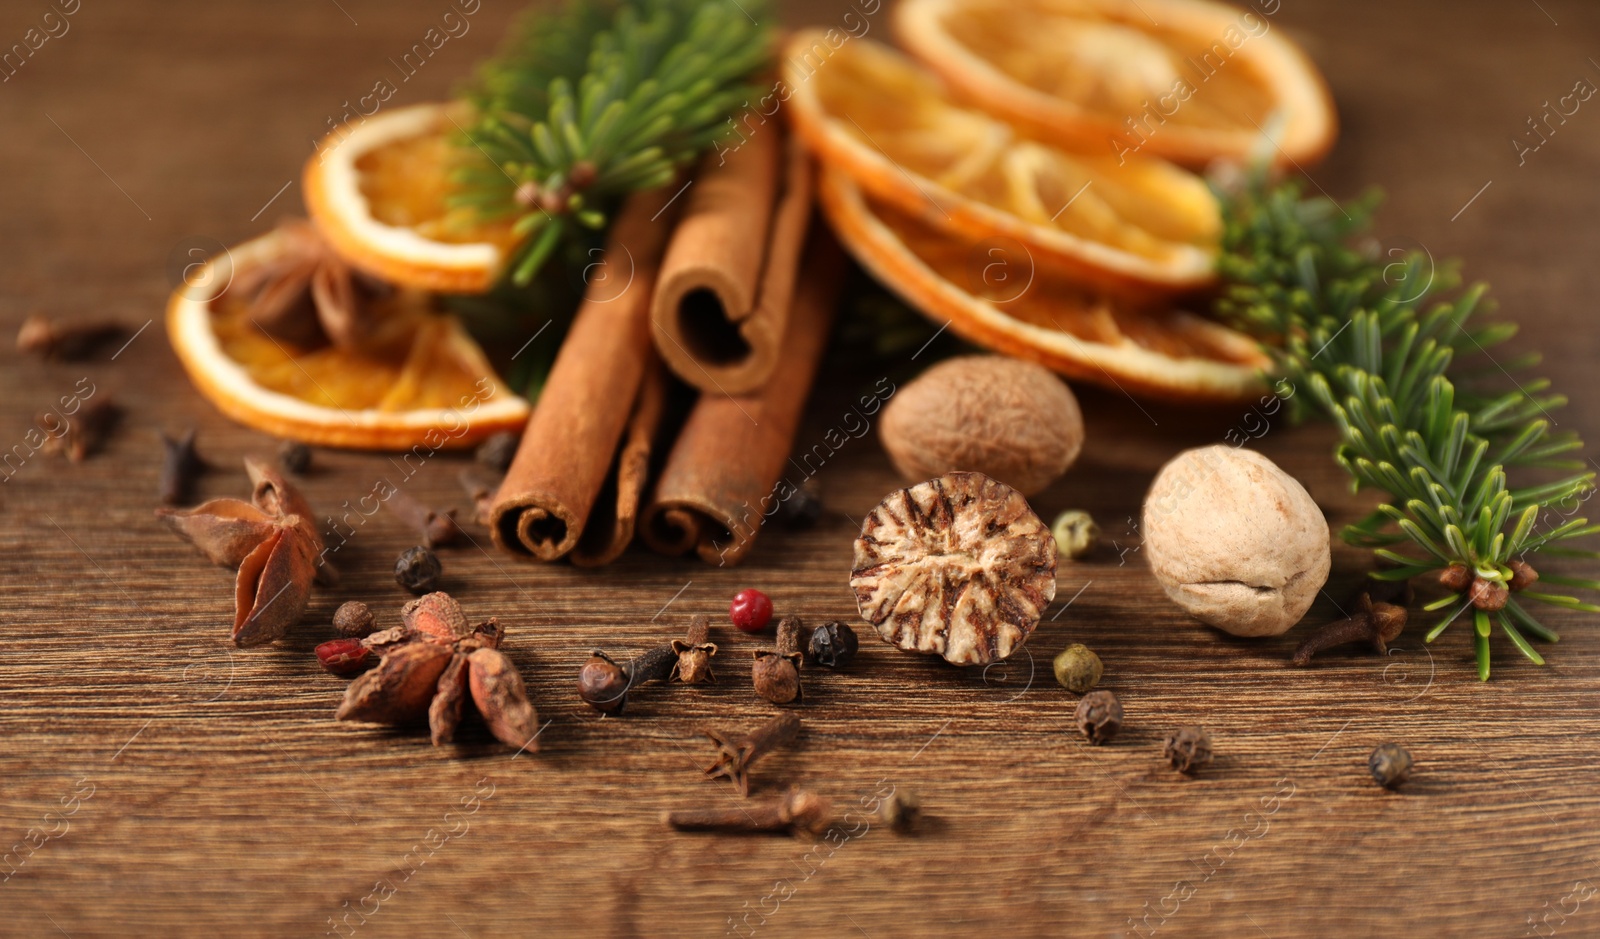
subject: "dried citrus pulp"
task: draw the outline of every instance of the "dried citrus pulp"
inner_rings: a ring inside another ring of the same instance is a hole
[[[235,247],[209,263],[213,268],[192,280],[196,283],[230,282],[232,286],[213,299],[181,287],[170,300],[167,325],[171,341],[197,389],[230,418],[265,432],[320,445],[373,449],[402,449],[422,445],[432,450],[470,445],[497,431],[521,429],[529,413],[528,403],[501,384],[481,350],[453,317],[439,314],[426,293],[390,289],[366,302],[368,329],[356,346],[320,340],[301,345],[262,330],[240,285],[259,280],[262,272],[292,264],[295,253],[304,251],[304,225],[288,226]]]
[[[981,346],[1042,364],[1067,376],[1150,396],[1187,401],[1233,401],[1262,392],[1262,370],[1270,363],[1254,339],[1191,313],[1163,308],[1138,309],[1044,268],[1030,268],[1026,258],[998,243],[976,243],[954,239],[899,208],[868,198],[848,176],[834,169],[823,170],[819,188],[823,209],[835,232],[863,266],[908,303],[932,317],[949,323],[952,331]]]
[[[904,0],[897,7],[893,26],[902,45],[964,96],[1046,140],[1089,147],[1105,154],[1153,154],[1198,167],[1220,157],[1243,161],[1259,149],[1276,163],[1316,161],[1330,148],[1337,134],[1337,116],[1326,84],[1302,52],[1261,12],[1196,0]]]
[[[470,210],[450,206],[449,200],[456,190],[451,177],[462,155],[453,138],[464,133],[465,115],[459,105],[425,104],[384,112],[329,135],[320,142],[303,175],[306,204],[314,222],[342,257],[361,270],[399,285],[450,293],[481,293],[492,287],[517,239],[508,222],[482,221]]]
[[[889,48],[864,39],[834,46],[820,30],[796,33],[786,49],[786,79],[793,92],[787,111],[809,148],[827,165],[847,174],[869,195],[953,236],[974,240],[997,236],[1016,239],[1042,264],[1068,271],[1082,280],[1114,288],[1189,289],[1212,282],[1221,226],[1219,204],[1202,179],[1163,160],[1139,155],[1119,159],[1106,148],[1070,151],[1025,138],[1009,124],[986,113],[958,105],[938,78]]]

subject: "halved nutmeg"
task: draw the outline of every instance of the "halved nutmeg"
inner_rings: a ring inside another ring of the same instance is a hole
[[[1023,645],[1054,596],[1057,550],[1051,532],[1017,491],[978,472],[954,472],[890,494],[866,517],[855,550],[851,582],[861,615],[889,642],[904,650],[940,655],[955,665],[980,665],[1006,658]]]

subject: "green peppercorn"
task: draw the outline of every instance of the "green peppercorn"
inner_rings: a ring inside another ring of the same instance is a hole
[[[1100,536],[1100,531],[1098,526],[1087,512],[1080,510],[1068,510],[1058,515],[1052,526],[1052,531],[1060,556],[1075,560],[1083,557],[1092,552]]]
[[[1054,675],[1060,684],[1073,693],[1082,694],[1089,692],[1097,685],[1103,673],[1103,664],[1094,652],[1081,643],[1073,643],[1056,656],[1053,662]]]

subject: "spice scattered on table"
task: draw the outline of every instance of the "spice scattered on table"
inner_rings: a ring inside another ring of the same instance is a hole
[[[878,817],[890,830],[900,834],[908,834],[915,831],[921,821],[922,809],[920,797],[897,786],[892,793],[881,801],[878,808]]]
[[[859,640],[853,628],[841,621],[830,621],[812,630],[807,645],[807,659],[810,663],[832,669],[841,669],[847,667],[855,657],[859,647]]]
[[[1079,701],[1075,710],[1074,719],[1080,731],[1091,744],[1103,744],[1114,738],[1120,729],[1123,719],[1123,707],[1112,692],[1105,690],[1090,691]]]
[[[43,451],[49,453],[64,453],[71,462],[80,463],[99,452],[109,440],[121,420],[123,409],[108,397],[100,397],[82,407],[63,435],[52,435],[44,442]],[[56,417],[52,411],[39,416],[37,423],[42,427],[48,427],[47,421]]]
[[[1053,659],[1053,671],[1056,679],[1064,688],[1075,693],[1084,694],[1092,690],[1098,683],[1103,673],[1103,664],[1096,654],[1081,643],[1075,643],[1070,645]]]
[[[1173,769],[1191,776],[1213,761],[1214,755],[1211,736],[1203,727],[1189,726],[1180,729],[1167,737],[1163,746],[1163,754]]]
[[[425,505],[404,489],[395,489],[386,503],[401,521],[423,537],[423,547],[430,549],[454,545],[459,542],[464,534],[457,523],[454,510],[439,512]]]
[[[530,751],[537,750],[538,719],[517,669],[499,649],[505,633],[495,617],[471,626],[459,604],[446,593],[435,592],[408,603],[401,610],[403,626],[370,635],[362,643],[383,656],[375,667],[351,683],[335,719],[400,725],[427,717],[434,746],[453,741],[466,701],[469,697],[492,734],[503,743]]]
[[[520,435],[507,431],[503,431],[491,435],[475,450],[474,457],[477,463],[489,469],[504,474],[510,466],[520,443]]]
[[[800,670],[804,660],[800,647],[801,635],[805,628],[799,617],[786,617],[778,625],[775,650],[759,650],[755,652],[752,668],[752,681],[757,694],[774,704],[787,704],[801,699]]]
[[[628,673],[609,656],[596,649],[580,669],[577,686],[580,699],[602,714],[620,714],[626,706],[629,683]]]
[[[865,519],[855,546],[851,583],[862,617],[876,628],[881,638],[903,650],[940,655],[955,665],[982,665],[1008,657],[1024,644],[1056,592],[1057,549],[1051,533],[1017,490],[977,472],[955,472],[888,495]]]
[[[735,833],[787,832],[800,836],[816,835],[826,830],[832,821],[832,806],[830,800],[807,791],[795,790],[773,799],[723,808],[701,808],[666,812],[662,819],[668,827],[681,831]]]
[[[1359,642],[1369,646],[1380,655],[1387,651],[1387,644],[1399,637],[1407,622],[1407,612],[1403,606],[1373,600],[1370,594],[1363,592],[1355,613],[1349,617],[1324,625],[1304,641],[1293,653],[1292,662],[1295,666],[1306,667],[1314,655],[1338,646]]]
[[[24,320],[17,337],[16,343],[18,351],[48,360],[67,362],[84,360],[96,352],[130,336],[134,331],[122,321],[102,320],[78,322],[57,322],[42,314],[32,314]]]
[[[395,570],[395,580],[403,588],[415,594],[424,594],[434,590],[442,574],[442,565],[435,553],[423,546],[415,546],[402,553],[396,561]]]
[[[299,476],[303,476],[310,470],[312,463],[312,455],[310,447],[300,441],[290,440],[285,440],[280,443],[277,454],[279,463],[287,472]]]
[[[726,778],[733,782],[743,796],[749,796],[749,771],[754,764],[776,750],[789,746],[797,737],[802,725],[801,719],[795,712],[784,712],[747,734],[732,735],[704,728],[699,732],[710,739],[717,749],[717,758],[702,770],[711,779]]]
[[[155,515],[181,536],[195,544],[213,563],[237,569],[233,640],[242,647],[276,641],[303,616],[314,579],[331,577],[331,569],[322,559],[323,541],[315,526],[313,511],[302,495],[273,468],[248,458],[244,463],[254,487],[250,504],[236,499],[215,499],[191,510],[157,509]]]
[[[742,590],[735,595],[730,605],[730,620],[736,628],[748,633],[760,632],[769,623],[773,613],[773,604],[769,597],[760,590],[752,588]]]
[[[1413,758],[1407,749],[1397,743],[1386,743],[1375,748],[1369,756],[1367,765],[1370,773],[1377,784],[1387,789],[1397,789],[1408,780],[1413,768]]]
[[[158,496],[163,505],[179,505],[188,501],[198,476],[206,469],[206,464],[195,449],[196,430],[192,427],[179,437],[162,434],[163,457]]]
[[[793,491],[789,498],[780,501],[774,515],[775,520],[790,530],[803,530],[813,527],[821,517],[823,510],[823,504],[817,492],[817,486],[814,478],[807,481]]]
[[[350,678],[365,671],[377,662],[377,657],[369,647],[358,638],[341,638],[321,643],[314,650],[319,662],[327,671],[336,676]]]
[[[1091,554],[1096,546],[1100,535],[1100,529],[1088,512],[1081,510],[1068,510],[1059,514],[1052,524],[1052,533],[1061,557],[1073,560],[1079,560]]]
[[[332,625],[339,636],[345,638],[363,638],[375,631],[375,617],[367,604],[359,601],[349,601],[337,608],[332,619]]]
[[[712,659],[718,651],[718,645],[709,641],[709,616],[695,615],[691,620],[685,639],[673,640],[671,647],[677,657],[671,676],[672,680],[688,684],[715,683],[715,677],[712,668]]]

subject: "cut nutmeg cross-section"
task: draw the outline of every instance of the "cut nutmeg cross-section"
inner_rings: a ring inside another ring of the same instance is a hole
[[[888,495],[866,518],[857,541],[851,582],[861,614],[885,640],[904,650],[940,655],[956,665],[980,665],[1006,658],[1023,645],[1055,593],[1056,545],[1050,532],[1019,492],[980,473],[955,472]]]

